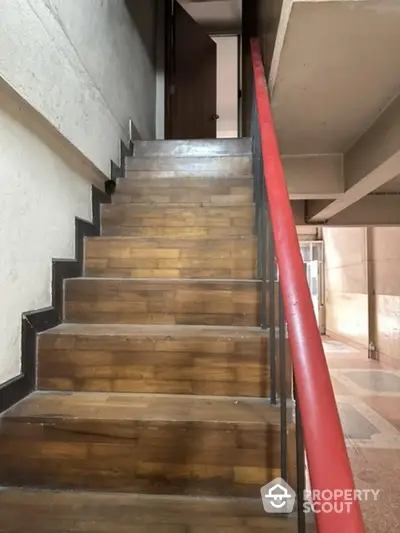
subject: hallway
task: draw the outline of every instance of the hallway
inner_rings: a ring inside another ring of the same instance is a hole
[[[381,489],[376,503],[371,497],[369,501],[361,502],[365,523],[368,533],[384,533],[400,530],[400,488],[398,482],[400,474],[400,370],[376,361],[369,360],[366,352],[324,336],[323,341],[325,352],[333,383],[357,489]]]

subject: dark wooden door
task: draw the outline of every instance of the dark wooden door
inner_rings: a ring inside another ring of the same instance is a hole
[[[216,44],[207,33],[176,1],[175,3],[169,26],[170,36],[168,40],[167,63],[168,67],[166,83],[166,138],[174,139],[216,138],[217,106],[217,57]]]

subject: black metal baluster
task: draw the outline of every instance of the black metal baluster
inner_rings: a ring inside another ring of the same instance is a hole
[[[275,406],[277,402],[276,385],[276,332],[275,325],[276,327],[275,312],[275,282],[276,274],[275,251],[274,241],[271,222],[269,223],[268,230],[268,263],[269,297],[269,309],[268,318],[270,335],[269,336],[269,358],[271,378],[271,403]],[[268,214],[268,218],[270,221],[269,214]]]
[[[278,326],[279,358],[280,394],[280,410],[281,432],[281,477],[287,482],[287,402],[286,356],[286,328],[283,303],[281,290],[279,288],[279,313]]]
[[[304,511],[304,501],[305,479],[305,454],[300,412],[297,399],[295,378],[294,381],[294,389],[295,411],[296,437],[296,455],[297,477],[297,513],[298,533],[306,533],[306,519]]]
[[[265,185],[262,178],[261,185],[261,196],[262,200],[260,212],[261,214],[261,233],[259,237],[260,244],[261,264],[261,293],[260,297],[261,313],[261,326],[264,330],[268,327],[267,312],[267,263],[266,242],[267,226],[268,222],[266,210],[266,204]],[[262,177],[263,179],[263,172]]]

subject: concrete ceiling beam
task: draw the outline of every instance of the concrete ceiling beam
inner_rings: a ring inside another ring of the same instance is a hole
[[[282,153],[289,154],[322,153],[345,153],[400,91],[400,41],[399,37],[400,17],[399,0],[338,0],[334,1],[294,0],[280,0],[281,10],[269,76],[269,85],[277,134]],[[265,46],[273,47],[268,28],[271,23],[274,37],[276,25],[273,7],[278,2],[263,0],[269,4],[270,17],[265,22],[266,29],[262,35]]]
[[[386,109],[344,156],[344,175],[345,191],[340,197],[327,205],[314,203],[310,205],[308,211],[310,221],[324,221],[333,217],[364,197],[390,181],[400,174],[400,96],[398,96]]]
[[[337,226],[341,227],[345,226],[352,227],[379,226],[387,226],[391,227],[400,225],[400,194],[386,195],[377,195],[371,194],[361,199],[361,200],[342,211],[328,220],[325,225],[330,226]]]
[[[343,164],[343,159],[341,154],[329,154],[327,155],[312,155],[292,156],[282,155],[282,161],[289,195],[291,200],[320,199],[337,199],[344,191]]]

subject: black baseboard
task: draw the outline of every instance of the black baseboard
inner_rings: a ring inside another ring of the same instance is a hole
[[[75,217],[75,260],[54,259],[52,265],[52,306],[47,308],[23,313],[21,328],[21,374],[0,386],[0,413],[7,409],[22,399],[36,388],[36,362],[37,334],[60,324],[62,319],[64,299],[63,285],[64,279],[82,276],[83,271],[84,241],[85,236],[96,236],[100,234],[100,205],[111,201],[111,197],[92,185],[92,223]]]
[[[125,161],[126,157],[132,157],[134,150],[134,145],[132,141],[130,141],[128,147],[122,140],[120,143],[120,165],[118,165],[111,159],[110,166],[110,173],[111,179],[105,182],[105,192],[108,194],[114,194],[116,187],[116,179],[125,177]]]

